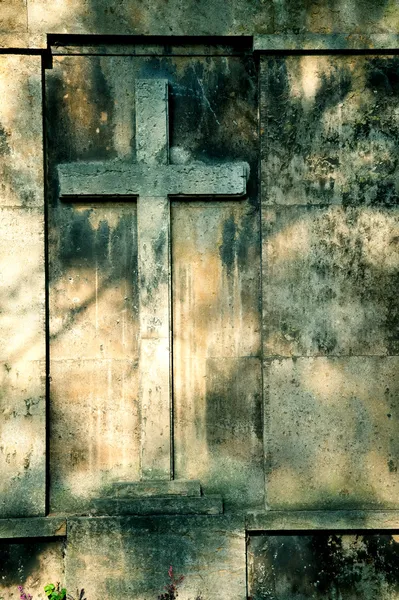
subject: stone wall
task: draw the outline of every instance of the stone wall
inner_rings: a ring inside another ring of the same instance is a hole
[[[341,598],[392,599],[399,597],[397,572],[399,540],[398,472],[399,228],[398,217],[399,11],[395,1],[321,1],[133,2],[7,0],[0,5],[0,338],[1,342],[0,449],[0,597],[16,597],[19,583],[41,599],[44,583],[62,581],[71,592],[84,586],[88,600],[122,595],[143,600],[157,597],[168,582],[168,566],[186,577],[178,597],[204,600]]]

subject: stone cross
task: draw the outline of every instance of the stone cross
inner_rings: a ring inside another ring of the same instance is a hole
[[[216,165],[208,165],[193,162],[187,165],[169,165],[168,120],[168,82],[162,78],[136,81],[136,164],[113,160],[105,162],[79,162],[59,165],[58,169],[61,199],[68,201],[108,197],[120,201],[120,196],[137,198],[138,275],[139,298],[139,378],[139,399],[141,410],[141,479],[146,480],[173,479],[171,339],[171,279],[170,256],[170,197],[218,197],[239,198],[245,195],[248,170],[247,163],[227,163]]]

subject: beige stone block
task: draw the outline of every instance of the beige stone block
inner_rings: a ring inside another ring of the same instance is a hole
[[[85,204],[62,204],[56,216],[58,227],[52,232],[50,297],[50,341],[52,358],[138,359],[138,315],[139,311],[137,269],[136,206],[134,202],[92,202]]]
[[[0,32],[9,33],[23,32],[27,31],[27,4],[26,0],[2,0],[0,4]]]
[[[140,432],[137,364],[130,360],[52,360],[51,365],[51,428],[52,440],[50,448],[51,483],[50,502],[52,511],[65,512],[87,508],[93,498],[101,496],[109,483],[122,480],[133,481],[139,479]]]
[[[0,213],[0,302],[1,306],[0,323],[0,359],[12,367],[15,363],[45,359],[45,293],[44,270],[44,216],[42,212],[15,208],[1,208]]]
[[[21,360],[10,363],[0,362],[0,518],[40,516],[45,514],[46,444],[45,401],[45,362]]]
[[[265,365],[266,402],[265,409],[265,425],[266,485],[267,505],[273,509],[361,509],[398,509],[399,476],[398,472],[399,456],[398,435],[398,394],[399,388],[398,371],[399,357],[379,357],[274,359]]]
[[[247,201],[217,201],[197,202],[172,202],[172,291],[174,352],[186,356],[232,357],[258,355],[260,348],[260,317],[259,306],[260,284],[259,271],[260,267],[258,223]]]
[[[13,55],[3,54],[0,58],[0,94],[1,98],[0,115],[0,206],[43,207],[43,174],[42,101],[41,56]]]
[[[396,354],[399,349],[399,330],[397,294],[398,284],[399,251],[397,242],[399,234],[398,209],[373,207],[355,208],[328,207],[322,208],[289,207],[277,210],[269,208],[263,211],[263,319],[265,356],[336,355],[375,355]]]
[[[198,478],[206,494],[221,494],[226,510],[262,507],[264,498],[263,437],[261,407],[261,371],[260,358],[218,358],[208,359],[199,356],[183,357],[179,355],[174,359],[174,453],[175,477],[191,479]]]

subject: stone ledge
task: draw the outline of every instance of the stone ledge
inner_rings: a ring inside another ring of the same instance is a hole
[[[66,536],[67,524],[67,519],[64,517],[36,517],[32,518],[0,519],[0,539],[21,538],[56,537],[61,537]]]
[[[153,481],[127,482],[117,482],[112,485],[110,492],[110,497],[119,499],[124,498],[161,497],[170,496],[201,497],[201,489],[200,482],[196,480],[173,480],[169,481],[159,480]]]
[[[255,35],[253,48],[255,52],[318,51],[392,51],[399,49],[399,36],[395,34],[374,34],[366,35],[341,33],[343,34],[275,34]]]
[[[213,496],[208,496],[196,497],[184,496],[156,497],[146,497],[130,499],[113,499],[105,498],[99,499],[94,502],[95,507],[91,512],[92,516],[135,515],[211,515],[219,515],[223,513],[223,504],[221,496]]]
[[[388,530],[399,529],[399,510],[378,511],[368,510],[369,511],[344,510],[342,511],[267,511],[248,513],[246,517],[246,531],[284,531],[307,530]]]

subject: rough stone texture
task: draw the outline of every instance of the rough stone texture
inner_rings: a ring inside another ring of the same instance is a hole
[[[398,357],[347,357],[343,358],[307,358],[274,360],[266,365],[265,446],[267,474],[267,503],[270,508],[279,509],[397,508],[399,487],[398,464],[399,451],[397,435],[398,421]]]
[[[270,598],[277,600],[335,599],[336,598],[374,600],[390,600],[399,596],[399,536],[396,532],[359,535],[320,533],[313,535],[270,535],[251,536],[249,542],[248,567],[249,597],[255,600]]]
[[[43,150],[41,116],[41,64],[40,57],[2,55],[0,59],[0,88],[2,100],[0,110],[0,248],[1,317],[0,324],[0,403],[1,425],[0,460],[0,517],[39,516],[45,513],[45,447],[46,443],[45,416],[45,343],[44,320],[45,313],[44,264],[43,170],[42,155]]]
[[[290,0],[235,0],[227,4],[221,0],[211,2],[207,0],[189,1],[183,5],[178,0],[149,2],[145,0],[139,4],[130,0],[111,7],[103,0],[74,1],[55,5],[47,0],[28,0],[29,29],[33,32],[122,34],[159,35],[250,35],[254,33],[293,32],[311,31],[324,33],[335,32],[341,33],[361,32],[396,32],[398,28],[398,10],[396,0],[334,0],[330,2],[319,0],[302,1]]]
[[[0,19],[0,33],[13,33],[24,32],[28,30],[27,13],[27,0],[2,0],[1,4]]]
[[[176,574],[184,574],[186,578],[179,594],[179,599],[184,600],[195,598],[200,591],[205,600],[242,600],[246,599],[245,548],[244,524],[241,520],[214,516],[210,517],[157,517],[149,518],[127,517],[72,519],[68,520],[68,550],[66,558],[66,582],[69,590],[83,584],[93,600],[116,595],[133,597],[138,600],[156,598],[163,590],[168,581],[167,572],[171,564]]]
[[[396,114],[399,108],[399,59],[395,56],[292,56],[288,57],[262,57],[261,62],[261,80],[262,182],[264,187],[263,200],[265,204],[294,205],[320,204],[367,205],[378,207],[398,204],[398,143],[399,127]]]
[[[399,36],[393,33],[375,34],[347,34],[343,33],[333,34],[322,34],[305,33],[301,34],[278,34],[256,35],[254,37],[253,47],[254,51],[264,52],[297,51],[322,51],[329,50],[338,51],[379,50],[392,51],[397,49],[399,45]]]
[[[263,214],[263,276],[266,283],[263,289],[264,356],[339,355],[376,355],[397,354],[399,349],[399,311],[398,296],[399,274],[399,214],[396,208],[367,207],[363,208],[333,206],[321,208],[296,207],[278,208],[265,207]]]
[[[63,583],[64,577],[64,541],[60,540],[31,540],[19,541],[0,540],[0,596],[8,600],[19,600],[20,596],[18,585],[22,585],[29,594],[40,600],[45,600],[44,586],[51,582],[58,582]]]
[[[234,202],[202,200],[200,211],[196,210],[197,202],[184,201],[185,221],[199,219],[198,230],[208,227],[211,233],[204,233],[205,254],[198,248],[202,261],[216,257],[214,285],[221,274],[223,285],[216,287],[221,299],[208,301],[212,319],[205,343],[212,349],[208,356],[209,381],[207,401],[213,407],[207,411],[204,395],[197,400],[201,431],[200,445],[188,445],[194,423],[190,419],[175,421],[176,436],[187,441],[175,445],[175,461],[180,461],[176,477],[199,479],[193,474],[204,442],[220,450],[218,464],[201,465],[201,473],[211,485],[204,491],[232,498],[235,508],[262,505],[263,494],[261,409],[260,405],[259,218],[256,175],[257,155],[257,82],[253,59],[244,57],[186,58],[106,57],[55,57],[53,70],[46,73],[49,141],[50,241],[51,313],[54,326],[51,342],[53,418],[56,433],[52,461],[53,509],[79,510],[93,498],[101,496],[101,489],[110,477],[134,480],[139,476],[135,466],[137,450],[130,438],[137,433],[138,414],[129,421],[132,433],[128,438],[130,462],[123,473],[118,472],[120,462],[110,462],[107,476],[95,457],[99,431],[113,449],[127,443],[109,429],[111,423],[99,427],[96,412],[91,418],[93,425],[86,427],[88,398],[92,398],[90,376],[74,376],[76,359],[101,358],[94,325],[97,315],[109,315],[116,284],[113,270],[131,282],[125,319],[131,319],[131,359],[137,361],[138,313],[137,274],[132,263],[125,262],[126,252],[118,241],[108,243],[111,213],[115,221],[123,204],[109,202],[67,203],[59,200],[56,164],[62,163],[61,174],[85,168],[97,169],[96,165],[80,167],[77,162],[99,159],[111,169],[113,158],[135,165],[136,141],[133,91],[138,78],[168,78],[173,117],[170,124],[171,165],[157,168],[172,171],[168,181],[174,182],[176,171],[192,177],[191,193],[244,194],[248,171],[243,162],[249,163],[252,175],[248,181],[249,198]],[[99,290],[103,280],[112,282],[112,293],[100,295],[95,306],[94,286],[97,272]],[[185,297],[195,313],[204,311],[193,295],[204,289],[204,280]],[[76,434],[78,447],[75,482],[68,462]],[[108,357],[125,355],[128,349],[115,343],[111,346],[103,345]],[[242,375],[227,395],[224,387],[237,366]],[[187,233],[177,225],[176,234],[172,233],[172,245],[186,243]],[[176,250],[181,266],[188,269],[194,247],[188,253]],[[203,364],[204,353],[193,346],[189,360]],[[132,403],[137,389],[137,371],[132,372],[129,394]],[[118,333],[111,323],[104,331],[108,340],[117,340]],[[111,396],[107,401],[90,400],[91,404],[110,411]],[[179,457],[180,452],[190,456],[189,474]],[[191,329],[191,313],[178,322],[187,326],[185,336]],[[218,414],[223,415],[222,431],[216,431],[214,425]],[[134,214],[134,205],[126,203],[122,215]],[[191,396],[185,395],[185,402],[192,403],[196,395],[194,379]],[[79,494],[79,501],[63,496],[62,487],[71,495]],[[215,372],[224,373],[223,386],[219,385]],[[241,425],[235,413],[238,407],[246,425]],[[112,398],[112,411],[117,420],[115,394]],[[246,396],[245,406],[239,407],[244,389]],[[98,367],[87,363],[85,374]],[[137,253],[137,241],[132,239],[129,243]],[[176,341],[182,333],[174,328]],[[217,471],[223,463],[222,474],[217,478]],[[223,307],[223,316],[217,316],[219,307]],[[180,402],[179,391],[176,395],[177,410]],[[67,389],[70,378],[77,382]],[[103,394],[99,383],[96,394]],[[61,192],[66,192],[61,177]],[[174,280],[175,290],[182,287]]]

